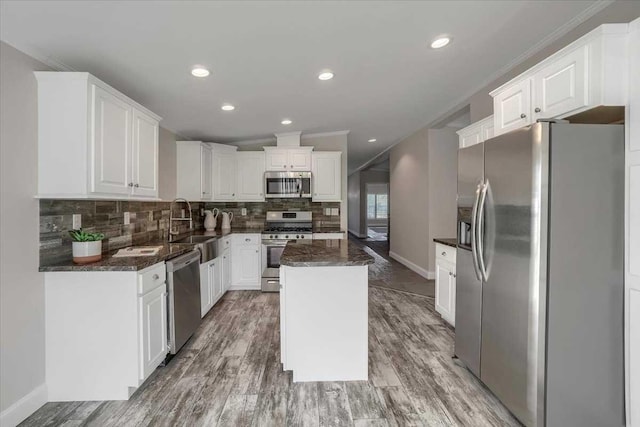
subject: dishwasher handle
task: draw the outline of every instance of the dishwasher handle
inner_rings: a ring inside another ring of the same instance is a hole
[[[174,272],[179,270],[194,262],[199,262],[201,256],[199,250],[193,250],[188,253],[167,261],[166,266],[167,272]]]

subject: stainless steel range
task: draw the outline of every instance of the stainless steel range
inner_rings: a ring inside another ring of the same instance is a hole
[[[263,253],[262,268],[262,292],[278,292],[280,288],[279,278],[280,258],[288,241],[293,240],[305,240],[312,241],[312,213],[308,211],[268,211],[266,218],[266,227],[262,234]]]

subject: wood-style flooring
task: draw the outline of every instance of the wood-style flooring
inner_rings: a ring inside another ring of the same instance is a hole
[[[434,312],[433,299],[378,287],[369,287],[369,382],[293,383],[291,373],[282,371],[280,360],[280,341],[278,295],[249,291],[228,292],[209,313],[194,336],[168,366],[159,368],[128,401],[48,403],[20,425],[25,426],[376,426],[506,426],[519,424],[490,392],[466,370],[452,361],[454,331]]]

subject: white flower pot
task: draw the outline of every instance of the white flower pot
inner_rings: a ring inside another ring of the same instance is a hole
[[[99,261],[102,257],[102,241],[77,242],[73,241],[72,244],[72,248],[73,262],[77,264],[86,264]]]

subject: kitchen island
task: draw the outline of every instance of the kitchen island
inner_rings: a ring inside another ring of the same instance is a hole
[[[284,369],[293,371],[293,382],[316,381],[355,381],[368,379],[368,265],[373,263],[375,259],[354,244],[344,240],[332,240],[292,241],[287,243],[280,260],[281,359]]]

